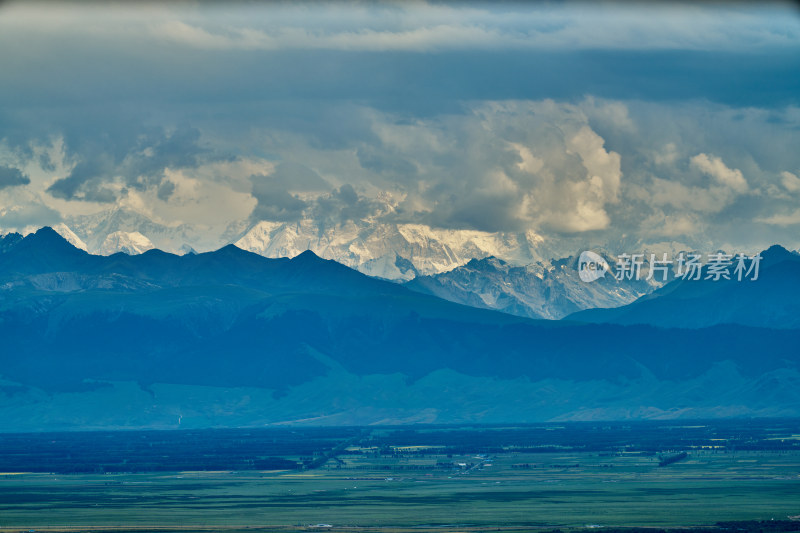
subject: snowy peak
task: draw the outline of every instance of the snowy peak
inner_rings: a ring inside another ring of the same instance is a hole
[[[108,235],[105,239],[100,247],[99,252],[102,255],[109,255],[120,252],[130,255],[137,255],[154,248],[153,243],[146,237],[137,231],[133,232],[128,232],[118,231]]]
[[[220,241],[206,230],[186,224],[166,225],[155,221],[146,215],[128,208],[118,207],[92,214],[68,217],[65,221],[71,231],[86,244],[88,252],[96,254],[105,254],[104,245],[109,236],[119,232],[131,234],[138,233],[146,236],[153,246],[165,251],[175,253],[185,253],[183,247],[188,246],[194,249],[215,249],[219,247]]]
[[[187,244],[183,244],[178,250],[178,255],[197,255],[198,252],[191,246]]]
[[[63,223],[59,223],[51,228],[58,233],[62,237],[73,246],[79,249],[84,251],[88,251],[88,248],[85,242],[72,231],[68,226]]]
[[[24,272],[31,274],[37,274],[43,272],[59,272],[70,271],[78,265],[83,264],[90,256],[85,251],[77,249],[51,227],[44,227],[33,233],[29,234],[24,237],[18,234],[9,234],[0,240],[0,271],[4,276],[13,275]]]
[[[473,230],[436,229],[422,224],[402,224],[380,223],[365,220],[329,226],[309,220],[297,222],[281,222],[263,221],[256,224],[235,243],[239,247],[267,257],[293,257],[305,250],[310,250],[322,258],[334,260],[369,275],[386,279],[407,281],[419,275],[431,275],[451,270],[475,258],[495,256],[517,264],[523,264],[542,259],[543,239],[531,232],[516,234],[491,233]]]
[[[589,284],[580,280],[574,257],[554,261],[538,262],[524,266],[515,266],[495,257],[472,259],[467,263],[448,272],[430,276],[420,276],[405,285],[411,289],[462,304],[498,310],[515,315],[534,318],[559,319],[578,310],[601,307],[615,307],[629,303],[652,291],[654,287],[644,281],[619,282],[611,277]]]
[[[493,256],[479,259],[475,258],[466,263],[465,267],[478,271],[507,271],[509,266],[507,262]]]
[[[81,253],[85,256],[85,253],[79,252],[70,242],[51,227],[46,226],[41,228],[34,233],[28,235],[19,241],[19,244],[25,247],[44,251],[53,254],[76,254]]]

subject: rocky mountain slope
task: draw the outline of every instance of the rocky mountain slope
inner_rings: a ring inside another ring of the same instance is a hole
[[[481,308],[493,309],[520,316],[535,318],[558,319],[584,309],[617,307],[631,302],[657,288],[660,283],[643,279],[619,281],[610,275],[591,283],[581,281],[578,274],[577,258],[539,262],[525,266],[513,266],[500,259],[490,257],[483,259],[473,259],[466,264],[444,273],[428,276],[420,276],[406,283],[407,287],[415,291],[434,295],[450,301]]]

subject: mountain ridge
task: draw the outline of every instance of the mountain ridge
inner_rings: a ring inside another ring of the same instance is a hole
[[[757,327],[791,329],[800,327],[800,299],[793,295],[800,295],[800,256],[776,244],[761,253],[758,280],[714,279],[688,280],[676,279],[651,293],[627,305],[612,309],[592,309],[577,312],[568,316],[570,320],[596,323],[635,324],[647,324],[665,327],[699,328],[722,324],[739,324]]]
[[[23,238],[5,237],[0,243],[0,335],[5,349],[0,352],[0,423],[4,431],[81,428],[250,426],[282,423],[363,424],[397,422],[461,423],[528,422],[575,419],[715,417],[800,415],[800,330],[720,325],[695,330],[537,320],[456,304],[369,276],[309,252],[292,259],[270,259],[228,245],[214,252],[180,256],[153,249],[139,255],[96,256],[77,250],[50,229]]]
[[[493,309],[520,316],[547,319],[560,319],[582,309],[597,307],[615,307],[630,303],[655,289],[658,285],[644,280],[638,280],[621,283],[609,276],[590,284],[579,279],[576,257],[540,262],[523,266],[512,265],[498,258],[491,257],[474,259],[450,271],[430,276],[419,276],[405,283],[410,289],[427,294],[432,294],[450,301],[483,308]]]

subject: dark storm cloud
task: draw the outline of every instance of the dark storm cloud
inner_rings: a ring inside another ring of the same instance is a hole
[[[364,168],[380,174],[392,174],[406,176],[412,176],[417,173],[417,169],[408,155],[404,156],[396,154],[393,154],[374,145],[363,144],[357,149],[356,153],[360,165]]]
[[[170,181],[163,181],[159,187],[157,193],[157,197],[161,200],[166,202],[174,192],[176,187],[174,183]]]
[[[375,214],[379,204],[370,198],[358,194],[351,184],[344,184],[329,195],[317,198],[312,210],[313,219],[336,223],[363,219]]]
[[[110,189],[106,188],[105,180],[109,180],[115,176],[115,161],[110,154],[99,152],[84,154],[84,159],[76,164],[68,176],[54,182],[47,190],[53,197],[64,199],[79,199],[102,202],[110,202],[115,200],[115,195]]]
[[[302,218],[304,210],[307,206],[305,201],[287,191],[284,183],[274,180],[272,176],[259,175],[250,177],[253,186],[251,194],[258,201],[251,215],[251,220],[255,222],[262,220],[287,221],[296,221]]]
[[[200,131],[194,128],[182,128],[168,134],[163,129],[140,134],[134,139],[126,138],[131,144],[116,142],[106,134],[101,134],[98,138],[80,139],[77,155],[80,159],[69,175],[54,182],[47,190],[53,197],[69,200],[82,200],[98,202],[112,202],[117,199],[119,190],[123,190],[127,187],[138,190],[144,190],[152,186],[161,187],[165,170],[196,166],[206,150],[199,145]],[[171,192],[168,185],[159,194],[168,197]],[[112,184],[122,186],[116,188]]]
[[[307,166],[291,161],[284,161],[279,163],[270,175],[255,175],[250,177],[252,188],[251,194],[258,201],[250,217],[254,221],[267,220],[290,221],[296,221],[302,218],[305,210],[311,205],[299,197],[296,193],[323,193],[331,190],[331,186],[317,173]]]
[[[5,166],[0,166],[0,189],[22,185],[26,185],[30,183],[30,178],[17,168]]]

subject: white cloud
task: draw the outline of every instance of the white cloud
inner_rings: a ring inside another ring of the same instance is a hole
[[[604,140],[587,125],[582,127],[567,143],[567,150],[579,155],[587,172],[587,179],[591,184],[599,201],[603,203],[609,202],[614,203],[618,201],[617,197],[622,176],[621,169],[621,157],[619,153],[606,151],[604,147]]]
[[[779,226],[791,226],[800,224],[800,209],[799,209],[787,214],[775,215],[768,217],[758,218],[754,221],[770,225]]]
[[[707,188],[688,186],[676,180],[668,180],[654,177],[650,186],[645,196],[648,203],[655,206],[669,206],[676,209],[707,213],[718,213],[731,203],[736,196],[728,187],[714,186]]]
[[[745,193],[748,189],[748,184],[740,170],[727,167],[723,161],[718,157],[712,155],[710,156],[704,153],[700,153],[689,160],[692,166],[715,179],[719,183],[729,187],[739,193]]]
[[[593,123],[596,121],[628,133],[635,133],[637,128],[635,123],[630,116],[628,107],[622,102],[603,99],[599,99],[589,95],[579,104],[580,107]]]
[[[785,189],[790,192],[794,193],[800,191],[800,179],[796,175],[792,173],[784,170],[781,174],[781,182]]]
[[[673,238],[685,236],[693,236],[698,234],[702,228],[697,216],[689,214],[677,214],[667,215],[659,210],[647,217],[642,223],[642,229],[650,236],[664,237]]]
[[[510,142],[510,146],[514,148],[518,152],[521,160],[516,166],[522,171],[531,174],[536,174],[543,168],[544,162],[541,158],[535,157],[528,148],[523,145],[518,143]]]
[[[637,4],[621,6],[610,4],[443,4],[386,2],[378,4],[284,4],[246,5],[224,10],[181,4],[166,7],[148,4],[134,8],[125,5],[12,3],[5,7],[0,23],[0,32],[43,32],[145,40],[156,39],[188,47],[209,50],[325,49],[379,51],[416,51],[494,49],[652,49],[749,50],[766,47],[800,46],[797,18],[789,5],[748,6],[694,5]]]
[[[297,17],[285,16],[286,26],[255,28],[252,20],[241,26],[205,28],[200,24],[212,25],[207,20],[193,25],[177,19],[152,24],[149,29],[154,37],[193,47],[205,49],[270,50],[285,49],[326,49],[356,51],[428,51],[462,49],[572,49],[595,48],[618,49],[638,48],[661,49],[720,49],[742,46],[743,41],[752,47],[798,45],[797,26],[774,18],[772,13],[754,10],[747,12],[730,10],[722,7],[684,10],[657,7],[627,6],[624,13],[617,8],[556,6],[526,8],[510,12],[499,10],[450,7],[432,8],[425,4],[413,4],[391,12],[402,21],[388,26],[385,19],[393,20],[378,10],[366,21],[369,26],[354,26],[347,28],[309,27],[297,12]]]

